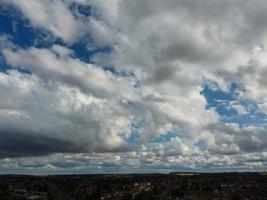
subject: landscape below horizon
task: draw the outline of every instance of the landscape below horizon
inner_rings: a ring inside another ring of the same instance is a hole
[[[120,175],[116,174],[96,175],[65,175],[43,176],[7,175],[0,176],[0,194],[1,200],[83,200],[174,200],[267,200],[267,173],[215,173],[211,174],[207,173],[203,174],[185,173],[172,173],[170,174],[128,174]]]

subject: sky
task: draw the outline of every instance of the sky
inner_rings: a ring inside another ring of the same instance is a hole
[[[176,171],[209,172],[236,171],[267,171],[267,50],[267,5],[265,0],[128,0],[0,0],[0,173],[52,174],[63,173],[166,173]]]

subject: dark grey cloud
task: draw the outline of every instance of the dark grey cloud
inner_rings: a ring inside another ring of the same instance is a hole
[[[241,133],[237,134],[236,138],[236,142],[239,146],[242,151],[247,152],[261,152],[266,150],[267,148],[267,141],[266,130],[259,130],[261,131],[254,130],[250,130],[248,131],[241,131]]]
[[[37,156],[43,156],[48,155],[54,153],[80,153],[85,151],[84,148],[72,142],[48,137],[39,135],[34,135],[19,133],[4,133],[0,132],[0,158],[14,157]]]

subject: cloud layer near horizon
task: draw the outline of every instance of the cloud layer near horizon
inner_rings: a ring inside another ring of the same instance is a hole
[[[13,33],[0,35],[2,65],[7,67],[0,72],[0,156],[3,161],[0,168],[57,170],[65,168],[102,171],[114,171],[125,166],[129,171],[156,170],[173,170],[177,169],[208,170],[265,169],[267,142],[266,126],[267,96],[266,68],[267,60],[265,48],[267,40],[267,6],[263,0],[250,2],[243,0],[205,0],[201,1],[193,0],[145,0],[141,1],[119,0],[110,1],[98,0],[28,0],[0,0],[1,10],[14,9],[30,27],[41,32],[45,37],[32,35],[33,44],[28,46],[17,43],[13,38],[20,33],[16,20],[13,20]],[[83,58],[80,49],[74,47],[79,44],[84,46]],[[223,94],[220,99],[217,94]],[[228,111],[223,113],[222,108]]]

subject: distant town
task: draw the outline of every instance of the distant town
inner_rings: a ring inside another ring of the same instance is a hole
[[[10,175],[4,175],[0,176],[0,199],[3,200],[90,200],[262,200],[267,199],[267,173],[216,173],[212,174],[182,173],[171,173],[169,174],[132,174],[118,175],[114,174],[100,175],[64,175],[42,176]]]

